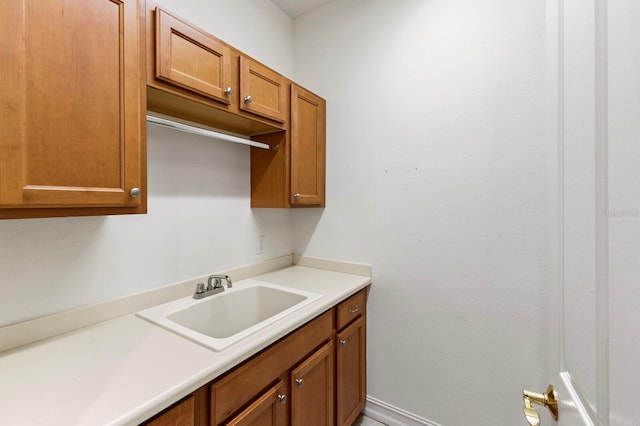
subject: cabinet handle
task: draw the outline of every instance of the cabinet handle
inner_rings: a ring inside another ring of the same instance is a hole
[[[252,98],[249,94],[249,96],[245,97],[244,101],[247,103],[251,103],[252,102]]]
[[[228,86],[224,91],[225,94],[227,95],[231,95],[233,94],[233,90],[231,86]]]
[[[344,346],[346,346],[347,342],[347,340],[346,339],[343,339],[339,340],[339,343]]]
[[[287,400],[287,396],[284,394],[280,394],[276,396],[278,400],[281,404],[285,404]]]
[[[305,381],[301,378],[297,378],[296,380],[295,378],[295,382],[298,386],[302,386],[304,382]]]
[[[360,309],[359,305],[355,305],[355,306],[347,311],[350,313],[355,313],[359,311]]]
[[[140,196],[141,192],[140,188],[134,187],[135,188],[131,188],[130,192],[130,196],[134,198]]]
[[[294,197],[296,201],[299,200],[301,195],[299,194],[301,193],[298,193],[294,194]]]

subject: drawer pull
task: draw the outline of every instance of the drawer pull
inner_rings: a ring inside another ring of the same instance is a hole
[[[280,394],[276,396],[278,400],[281,404],[285,404],[287,400],[287,396],[284,394]]]
[[[347,342],[347,340],[346,339],[343,339],[339,340],[339,343],[344,346],[346,346]]]
[[[296,380],[295,378],[295,382],[298,386],[302,386],[304,382],[305,381],[301,378],[297,378]]]
[[[355,305],[355,306],[347,311],[350,313],[355,313],[359,311],[360,309],[359,305]]]

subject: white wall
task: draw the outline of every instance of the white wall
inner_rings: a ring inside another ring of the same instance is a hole
[[[290,212],[282,210],[250,210],[249,148],[161,129],[148,127],[149,215],[0,221],[0,326],[110,299],[221,269],[292,253],[292,229]],[[234,1],[218,0],[164,0],[163,5],[284,74],[292,75],[292,21],[271,2],[259,0]],[[256,235],[265,234],[265,253],[256,255]]]
[[[375,280],[370,294],[368,395],[429,420],[447,426],[523,424],[521,388],[546,389],[546,286],[551,277],[552,199],[555,189],[548,176],[553,175],[555,151],[545,139],[545,3],[538,0],[400,0],[339,0],[294,20],[294,78],[327,98],[327,209],[294,212],[294,252],[373,263]]]

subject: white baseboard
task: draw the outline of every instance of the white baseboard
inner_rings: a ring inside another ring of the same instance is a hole
[[[365,408],[363,412],[366,416],[390,426],[443,426],[439,424],[411,413],[407,411],[391,405],[367,395]]]

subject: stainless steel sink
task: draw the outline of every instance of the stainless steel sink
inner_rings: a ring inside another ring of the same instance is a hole
[[[137,315],[143,318],[216,351],[219,351],[248,336],[262,328],[300,309],[318,299],[321,295],[286,287],[250,280],[244,280],[221,293],[198,300],[187,297],[138,312]]]

